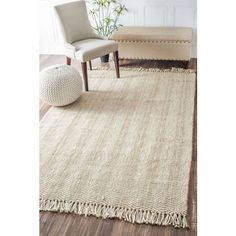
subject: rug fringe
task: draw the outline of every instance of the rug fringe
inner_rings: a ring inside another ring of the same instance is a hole
[[[141,223],[161,225],[163,226],[172,225],[177,228],[189,228],[188,222],[185,214],[172,212],[159,212],[151,210],[143,210],[125,207],[115,206],[99,203],[84,203],[72,201],[64,200],[58,200],[40,199],[40,211],[52,211],[68,213],[73,213],[86,216],[93,215],[97,217],[102,217],[103,219],[112,218],[118,218],[133,223]]]
[[[184,73],[196,73],[196,71],[192,69],[177,68],[173,67],[170,69],[151,68],[135,67],[120,67],[120,70],[123,71],[136,71],[153,72],[162,72],[166,73],[167,72]],[[107,70],[112,71],[115,69],[108,67],[94,67],[93,70]]]

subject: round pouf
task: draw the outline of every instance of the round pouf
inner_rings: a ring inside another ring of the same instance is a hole
[[[71,66],[65,65],[55,65],[50,67],[49,67],[40,72],[40,99],[44,102],[51,105],[56,106],[64,106],[74,102],[79,98],[82,93],[83,83],[81,77],[79,73],[76,69]]]

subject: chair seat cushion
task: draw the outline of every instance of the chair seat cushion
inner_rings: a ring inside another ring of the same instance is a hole
[[[184,27],[152,27],[127,26],[123,27],[120,27],[116,33],[115,31],[111,37],[111,39],[119,41],[125,40],[130,41],[134,40],[135,41],[152,41],[150,40],[157,41],[186,41],[191,42],[192,40],[192,28]]]
[[[110,53],[118,50],[118,43],[112,40],[94,39],[85,39],[87,40],[82,40],[74,43],[72,44],[75,48],[76,50],[76,54],[75,52],[76,59],[80,60],[82,62],[88,61],[96,58]]]

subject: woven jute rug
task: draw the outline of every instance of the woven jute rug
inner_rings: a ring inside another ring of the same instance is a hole
[[[90,91],[84,94],[74,103],[68,106],[50,109],[40,123],[40,211],[55,211],[95,216],[105,218],[117,218],[136,223],[145,223],[161,225],[171,225],[184,228],[188,227],[187,218],[187,208],[188,190],[192,148],[192,137],[195,83],[195,73],[190,70],[175,69],[171,70],[145,69],[121,69],[121,78],[116,80],[114,71],[106,70],[97,70],[89,72],[89,81]]]

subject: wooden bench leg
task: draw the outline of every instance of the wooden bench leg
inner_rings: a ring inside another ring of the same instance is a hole
[[[190,59],[189,61],[184,61],[184,65],[185,69],[189,69],[191,67],[190,63]]]
[[[116,52],[113,52],[114,62],[115,63],[116,75],[117,78],[120,78],[119,64],[119,60],[118,51],[114,51]]]
[[[85,62],[83,62],[81,63],[83,76],[84,81],[85,91],[88,91],[88,82],[87,67],[87,63]]]
[[[90,59],[89,63],[89,67],[92,72],[92,64]]]
[[[66,63],[67,65],[71,65],[71,58],[67,57],[66,58]]]

